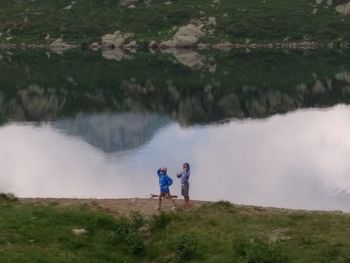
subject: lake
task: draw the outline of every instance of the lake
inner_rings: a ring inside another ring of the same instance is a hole
[[[118,50],[100,52],[69,50],[63,53],[55,51],[27,50],[0,51],[0,192],[10,192],[20,197],[55,197],[122,198],[146,197],[158,192],[157,167],[166,166],[174,181],[171,192],[179,195],[181,185],[175,175],[186,161],[191,164],[191,198],[203,200],[227,200],[240,204],[293,208],[350,211],[350,117],[350,50],[236,50],[227,52],[176,50],[167,53],[129,52]]]

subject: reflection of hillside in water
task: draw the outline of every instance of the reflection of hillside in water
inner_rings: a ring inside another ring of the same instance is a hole
[[[77,136],[93,146],[102,150],[107,153],[121,151],[131,150],[139,147],[145,144],[152,139],[156,132],[166,125],[171,121],[167,118],[156,114],[126,113],[121,113],[117,114],[93,114],[89,115],[83,114],[78,114],[75,118],[63,119],[53,122],[52,126],[60,130],[69,135]]]
[[[166,54],[137,54],[132,61],[124,60],[118,62],[104,59],[93,53],[74,53],[68,56],[53,55],[49,58],[40,55],[30,56],[26,53],[6,59],[0,60],[0,64],[4,73],[0,75],[0,119],[11,119],[21,121],[46,121],[74,116],[80,112],[90,113],[105,112],[151,112],[165,114],[174,118],[182,125],[219,122],[229,118],[263,118],[275,114],[288,112],[300,108],[333,106],[337,103],[350,103],[350,64],[350,54],[338,53],[327,54],[323,57],[316,54],[306,55],[298,53],[288,55],[281,53],[231,54],[210,54],[206,60],[203,54],[197,55],[203,63],[215,61],[215,70],[210,70],[206,67],[192,67],[173,62],[173,58]],[[348,56],[349,60],[344,59]]]
[[[65,105],[65,98],[61,96],[53,89],[46,89],[36,84],[30,84],[27,88],[19,90],[17,94],[12,97],[8,98],[0,91],[0,113],[3,115],[9,116],[18,121],[41,121],[50,120],[54,118],[61,112]]]

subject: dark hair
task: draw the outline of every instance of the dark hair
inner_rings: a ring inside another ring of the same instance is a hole
[[[187,166],[188,170],[190,170],[190,164],[186,162],[186,163],[183,164],[183,166]]]

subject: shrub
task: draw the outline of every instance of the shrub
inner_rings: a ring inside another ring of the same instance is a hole
[[[198,257],[200,253],[199,252],[199,247],[197,238],[190,234],[184,234],[177,236],[177,237],[175,241],[176,249],[176,255],[180,262],[183,262],[191,260]]]
[[[137,255],[142,255],[145,251],[145,245],[143,240],[141,236],[138,232],[134,231],[130,233],[129,233],[126,240],[128,245],[130,249],[132,254]]]
[[[97,215],[95,216],[89,220],[88,224],[90,228],[97,229],[106,229],[110,230],[111,229],[116,229],[114,228],[118,227],[118,222],[112,217],[108,215]]]
[[[131,215],[130,223],[131,221],[131,227],[135,230],[137,230],[144,226],[145,226],[146,222],[146,219],[138,212],[136,212]]]
[[[209,205],[213,208],[217,210],[222,212],[235,213],[236,211],[236,210],[235,206],[231,203],[227,201],[219,201]]]
[[[119,222],[118,220],[113,230],[110,235],[112,245],[113,244],[117,244],[123,242],[124,242],[130,231],[130,227],[128,222],[125,220],[120,220]]]
[[[17,200],[17,198],[14,194],[10,193],[0,193],[0,200],[15,201]]]
[[[164,229],[171,221],[171,216],[168,214],[162,212],[158,215],[154,215],[151,222],[151,227],[152,231],[154,231],[158,229]]]
[[[275,243],[268,243],[267,241],[259,239],[249,240],[242,238],[236,238],[233,242],[234,259],[236,262],[257,263],[283,263],[287,262],[287,258],[282,254],[282,251],[279,245]]]

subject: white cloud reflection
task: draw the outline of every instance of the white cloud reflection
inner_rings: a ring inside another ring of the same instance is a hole
[[[262,120],[233,121],[225,125],[187,128],[183,129],[174,123],[160,130],[151,141],[136,150],[123,154],[102,152],[85,142],[82,138],[66,135],[47,125],[39,127],[12,124],[0,128],[0,192],[12,192],[19,196],[28,197],[147,197],[149,193],[156,193],[158,188],[155,170],[160,166],[166,166],[176,182],[172,189],[173,193],[178,193],[180,188],[178,180],[174,178],[174,173],[181,167],[183,162],[188,161],[192,164],[191,193],[193,198],[209,200],[225,199],[238,203],[295,208],[340,210],[350,211],[350,136],[350,106],[337,106],[326,110],[303,110]]]

